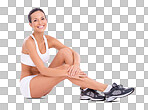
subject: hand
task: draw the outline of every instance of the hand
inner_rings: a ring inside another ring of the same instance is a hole
[[[74,76],[81,72],[81,71],[78,65],[73,65],[71,66],[67,69],[67,70],[69,74],[69,75]]]
[[[88,77],[87,74],[81,71],[81,72],[77,74],[74,76],[68,75],[68,77],[77,79],[82,80],[84,80],[82,79]]]
[[[87,74],[81,71],[82,72],[78,73],[79,78],[83,78],[88,77]]]

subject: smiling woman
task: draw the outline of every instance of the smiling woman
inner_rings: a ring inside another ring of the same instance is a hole
[[[34,10],[30,11],[29,16],[28,14],[29,25],[36,31],[41,32],[45,30],[47,25],[47,21],[44,11],[41,9],[35,8]]]
[[[45,14],[42,9],[38,8],[36,8],[31,10],[28,16],[29,24],[32,28],[33,28],[34,32],[24,39],[23,45],[22,46],[21,65],[22,67],[20,81],[20,90],[23,96],[27,98],[39,98],[49,93],[57,84],[65,79],[67,79],[73,83],[81,87],[81,94],[80,99],[103,100],[107,99],[107,101],[111,101],[116,99],[117,97],[121,97],[126,96],[130,94],[134,91],[134,88],[130,88],[126,89],[122,87],[115,84],[111,85],[108,85],[100,83],[88,77],[85,73],[81,71],[80,66],[80,58],[79,54],[70,48],[64,45],[56,39],[55,38],[48,35],[44,35],[44,32],[47,26],[47,20]],[[58,52],[48,68],[44,65],[44,61],[45,63],[50,59],[49,54],[50,54],[49,50],[50,48],[54,48],[58,50]],[[96,90],[103,92],[107,96],[103,96],[99,94]]]

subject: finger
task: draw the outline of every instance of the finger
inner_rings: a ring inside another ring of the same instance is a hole
[[[85,75],[79,75],[80,78],[84,78],[88,76]]]
[[[73,74],[74,76],[77,72],[79,68],[75,66],[74,66],[73,70]]]
[[[73,69],[71,69],[71,76],[73,76]]]
[[[70,76],[70,73],[68,71],[68,76]]]
[[[78,70],[79,71],[81,71],[79,67]]]
[[[69,73],[69,77],[71,78],[75,77],[73,76],[70,74]]]
[[[84,78],[80,78],[79,75],[78,75],[71,77],[79,80],[84,80]]]
[[[70,68],[69,66],[67,70],[69,73]]]
[[[86,75],[86,73],[82,72],[83,75]]]
[[[83,76],[87,76],[87,74],[83,72],[82,72],[78,75]]]
[[[76,71],[74,67],[73,68],[71,72],[73,77],[75,75],[75,71]]]
[[[75,72],[75,73],[77,76],[79,72],[80,72],[78,67]]]
[[[76,75],[78,75],[79,71],[80,70],[76,70]]]
[[[71,76],[74,76],[74,70],[72,68],[71,72]]]
[[[79,70],[79,73],[82,74],[82,71]]]
[[[74,68],[72,72],[74,77],[76,74],[77,69]]]
[[[80,68],[79,70],[78,68],[77,74],[81,74]]]
[[[70,67],[68,74],[69,73],[70,76],[71,74],[71,69]]]
[[[80,76],[75,76],[69,75],[68,77],[73,78],[78,77]]]
[[[71,75],[73,67],[72,65],[69,71],[70,75]]]
[[[72,67],[71,65],[69,68],[69,73],[71,71]]]
[[[79,74],[80,75],[84,75],[84,72],[80,71]]]

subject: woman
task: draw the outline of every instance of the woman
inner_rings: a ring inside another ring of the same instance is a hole
[[[80,99],[84,99],[89,100],[87,99],[96,100],[102,100],[111,101],[117,99],[115,98],[126,96],[130,94],[134,91],[134,88],[130,88],[126,89],[122,87],[122,86],[115,83],[111,85],[108,85],[100,83],[88,77],[85,73],[81,71],[80,66],[80,58],[79,54],[68,47],[64,45],[56,39],[48,35],[44,35],[44,32],[46,28],[47,24],[47,20],[45,14],[42,9],[38,8],[36,8],[31,10],[28,16],[29,24],[32,28],[33,28],[34,32],[24,40],[22,48],[21,62],[22,70],[20,80],[20,89],[21,93],[24,97],[33,98],[39,98],[49,93],[54,87],[56,85],[60,82],[66,79],[79,86],[80,86],[81,94]],[[50,48],[54,48],[58,50],[58,52],[48,68],[44,66],[44,62],[47,62],[49,59],[49,50]],[[104,94],[105,95],[100,95],[97,91],[97,90],[103,92]]]

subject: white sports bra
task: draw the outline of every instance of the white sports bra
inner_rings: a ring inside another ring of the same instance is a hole
[[[49,52],[47,39],[46,38],[44,34],[43,37],[45,42],[46,50],[47,51],[43,54],[41,54],[39,50],[38,45],[36,40],[32,34],[29,35],[34,39],[36,47],[37,52],[40,57],[44,63],[48,63],[46,62],[48,61],[50,57]],[[22,63],[29,66],[36,66],[33,62],[30,56],[27,54],[22,53],[21,56],[21,63]]]

